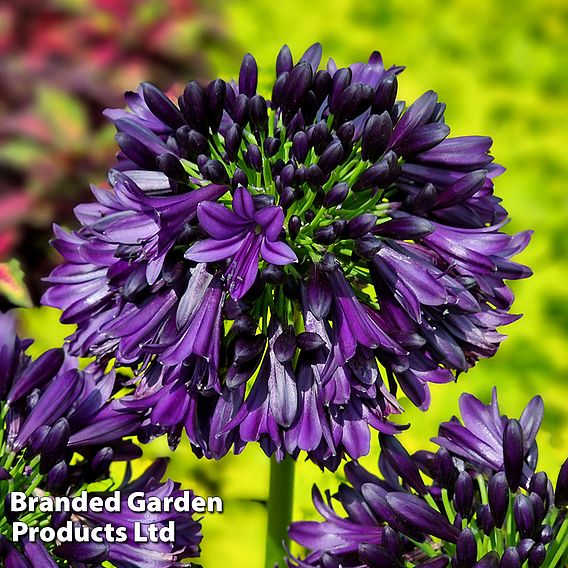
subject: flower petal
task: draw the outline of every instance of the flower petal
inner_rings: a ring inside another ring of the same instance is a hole
[[[264,239],[261,245],[261,255],[264,260],[272,264],[279,265],[284,265],[292,263],[298,260],[296,255],[288,245],[281,241],[274,241],[272,242]]]

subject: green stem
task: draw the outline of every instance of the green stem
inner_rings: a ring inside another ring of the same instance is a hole
[[[268,519],[265,564],[265,568],[272,568],[276,565],[284,566],[283,562],[285,554],[283,543],[288,545],[289,541],[287,534],[287,530],[292,518],[294,479],[294,471],[295,463],[289,456],[279,463],[272,456],[270,470],[270,485],[268,505]]]

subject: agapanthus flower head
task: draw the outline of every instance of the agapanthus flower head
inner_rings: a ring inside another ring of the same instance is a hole
[[[508,216],[493,193],[493,179],[503,171],[489,154],[491,139],[482,136],[448,138],[450,128],[444,124],[444,106],[430,90],[408,107],[397,99],[397,81],[403,67],[386,67],[377,51],[366,62],[339,69],[333,60],[320,70],[321,46],[315,43],[296,63],[286,45],[278,54],[272,93],[258,93],[258,65],[250,53],[244,57],[237,82],[216,79],[206,86],[191,80],[175,102],[149,82],[125,97],[129,108],[106,111],[117,129],[118,161],[109,176],[111,190],[93,189],[96,202],[76,208],[81,229],[69,234],[57,228],[54,245],[66,262],[52,273],[44,303],[63,309],[63,321],[79,326],[70,339],[70,351],[135,367],[138,390],[128,404],[146,412],[148,434],[168,432],[174,444],[184,427],[197,451],[214,458],[254,440],[279,458],[304,451],[321,465],[335,469],[344,455],[356,458],[369,452],[370,426],[388,434],[401,430],[387,418],[402,411],[396,397],[398,387],[418,407],[426,410],[430,399],[428,384],[450,382],[480,359],[494,355],[503,337],[496,329],[517,319],[509,311],[514,297],[504,280],[528,277],[529,269],[511,260],[529,242],[530,232],[509,235],[502,231]]]
[[[419,451],[411,456],[394,437],[381,435],[380,475],[372,474],[354,460],[345,466],[346,483],[341,484],[336,494],[325,501],[315,486],[313,492],[314,505],[324,521],[304,521],[291,523],[289,536],[308,551],[302,560],[289,554],[288,564],[292,568],[363,568],[416,566],[470,568],[519,568],[523,566],[552,568],[565,565],[568,560],[566,537],[568,529],[566,490],[568,486],[568,459],[562,467],[554,488],[546,473],[536,471],[536,457],[530,466],[522,469],[523,483],[511,482],[510,466],[480,467],[480,454],[494,455],[495,449],[479,448],[476,454],[445,449],[445,439],[434,439],[441,446],[437,452]],[[469,395],[468,423],[481,428],[488,422],[487,407]],[[534,440],[540,423],[542,408],[534,409],[534,399],[527,408],[534,412],[535,420],[529,433],[527,423],[518,422],[521,431],[532,437],[530,446],[536,448]],[[503,432],[512,422],[499,414],[495,396],[490,407],[494,413],[490,429],[501,418]]]

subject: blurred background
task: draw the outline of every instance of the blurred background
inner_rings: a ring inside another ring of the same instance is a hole
[[[410,408],[402,420],[413,422],[403,440],[412,451],[424,447],[437,430],[437,424],[457,411],[458,395],[465,390],[489,401],[491,386],[498,385],[502,407],[511,416],[518,416],[527,401],[537,393],[544,397],[547,415],[539,437],[541,467],[554,477],[568,452],[568,5],[564,0],[460,0],[451,3],[439,0],[357,2],[341,0],[286,1],[238,0],[211,3],[185,0],[0,0],[0,309],[19,306],[22,331],[35,338],[34,353],[59,344],[70,331],[59,324],[56,310],[35,307],[42,289],[41,279],[59,259],[47,246],[53,220],[73,228],[72,206],[88,198],[89,184],[103,181],[115,150],[112,128],[101,118],[102,108],[122,104],[122,93],[144,79],[174,90],[193,78],[236,77],[243,53],[252,52],[258,60],[262,85],[268,86],[273,78],[275,57],[282,43],[288,43],[297,57],[314,41],[323,42],[325,58],[332,56],[342,65],[366,59],[372,50],[381,50],[386,63],[407,65],[400,81],[400,95],[409,102],[432,87],[447,104],[446,116],[453,135],[484,134],[494,138],[493,155],[508,169],[495,186],[512,218],[508,231],[535,229],[533,241],[520,260],[535,269],[533,278],[515,284],[516,310],[526,315],[506,330],[510,337],[493,360],[484,361],[454,384],[433,388],[432,407],[426,415]],[[253,446],[240,455],[212,463],[196,460],[184,444],[171,459],[170,475],[203,494],[219,494],[225,499],[225,513],[205,517],[202,564],[209,568],[243,565],[260,568],[263,563],[269,461]],[[300,463],[296,480],[295,519],[314,518],[309,495],[312,483],[333,489],[341,475],[323,474],[313,464]],[[170,453],[161,439],[146,449],[146,460]],[[364,462],[376,468],[376,449]]]

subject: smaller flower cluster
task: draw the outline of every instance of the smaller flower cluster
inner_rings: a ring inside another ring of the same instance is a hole
[[[109,480],[111,463],[119,461],[129,461],[141,455],[140,449],[129,438],[141,431],[140,417],[135,412],[125,412],[116,395],[122,386],[113,371],[105,375],[103,368],[93,364],[81,371],[77,369],[77,361],[60,349],[51,349],[34,360],[25,353],[32,341],[17,338],[15,321],[10,314],[0,314],[0,412],[2,423],[0,430],[0,513],[0,563],[8,568],[71,566],[100,566],[103,561],[119,568],[131,568],[135,566],[151,566],[155,568],[177,567],[182,559],[199,554],[200,526],[189,513],[136,514],[123,507],[119,513],[73,515],[36,511],[17,514],[11,511],[10,494],[15,491],[44,496],[70,495],[88,488],[92,482]],[[126,542],[90,542],[76,541],[58,544],[27,540],[16,543],[12,541],[12,523],[19,520],[31,526],[50,526],[57,528],[70,521],[77,527],[94,527],[108,524],[125,527],[128,535]],[[138,479],[130,481],[128,472],[123,484],[108,491],[120,490],[123,500],[133,491],[144,491],[146,498],[175,496],[179,495],[179,485],[170,480],[162,484],[166,463],[158,460]],[[176,520],[176,543],[136,543],[132,541],[134,523],[162,525],[170,520]]]
[[[380,478],[367,471],[354,460],[344,467],[348,484],[342,484],[334,497],[348,516],[339,515],[333,508],[330,496],[326,504],[316,486],[313,491],[314,506],[324,518],[324,522],[306,521],[292,523],[289,532],[292,539],[310,551],[303,560],[290,556],[288,566],[294,568],[403,567],[420,566],[434,568],[508,568],[565,566],[568,559],[568,458],[561,469],[554,489],[546,473],[536,471],[538,451],[535,440],[543,415],[542,398],[534,397],[517,421],[500,414],[495,389],[491,403],[487,406],[472,395],[465,394],[459,399],[463,423],[456,417],[440,426],[439,437],[432,439],[440,446],[437,452],[419,451],[411,456],[394,436],[380,435],[381,454],[379,460]]]

